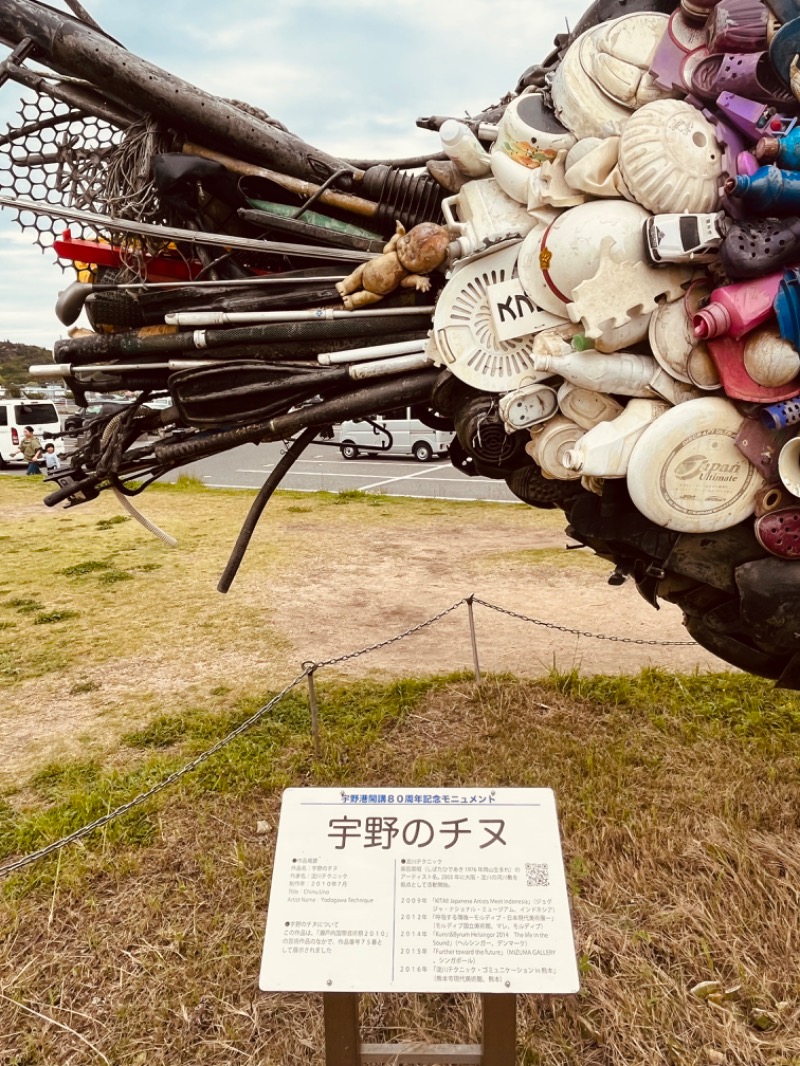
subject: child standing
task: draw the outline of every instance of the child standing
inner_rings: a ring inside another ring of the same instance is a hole
[[[45,447],[44,458],[46,466],[46,471],[49,476],[55,473],[61,468],[60,460],[55,451],[54,443],[50,442]]]

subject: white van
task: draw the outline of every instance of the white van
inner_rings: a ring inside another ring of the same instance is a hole
[[[432,457],[446,454],[455,433],[432,429],[417,419],[412,418],[410,408],[401,408],[384,414],[342,423],[337,434],[342,456],[346,459],[356,459],[360,453],[377,454],[411,455],[420,462],[428,462]]]
[[[35,435],[39,438],[43,449],[47,441],[46,433],[57,437],[61,432],[61,424],[55,404],[46,401],[19,399],[2,399],[0,403],[0,466],[5,466],[12,457],[17,457],[25,426],[32,426]]]

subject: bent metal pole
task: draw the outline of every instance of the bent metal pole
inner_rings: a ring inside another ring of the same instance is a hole
[[[164,240],[177,240],[256,252],[312,257],[318,259],[341,259],[360,262],[373,258],[378,254],[339,248],[304,245],[210,233],[140,222],[108,216],[80,209],[36,202],[14,197],[0,196],[0,206],[73,221],[83,222],[115,232],[123,232]]]

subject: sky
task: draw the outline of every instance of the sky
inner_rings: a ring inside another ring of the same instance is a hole
[[[513,89],[522,72],[549,54],[554,36],[577,21],[586,5],[580,0],[565,0],[556,6],[551,0],[407,0],[391,5],[378,0],[243,0],[213,0],[82,0],[83,5],[102,27],[129,50],[209,92],[257,105],[285,123],[297,136],[335,156],[385,158],[439,151],[438,134],[415,128],[416,118],[426,114],[476,114]],[[0,339],[50,347],[58,337],[67,335],[52,310],[59,291],[75,277],[73,270],[61,271],[52,253],[44,253],[12,221],[11,211],[0,209]],[[23,90],[11,80],[0,86],[0,131],[17,124],[16,113]],[[50,0],[53,7],[68,10],[61,0]],[[8,51],[0,44],[0,62]]]

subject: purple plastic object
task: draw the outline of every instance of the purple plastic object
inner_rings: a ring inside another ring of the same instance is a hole
[[[747,151],[743,151],[738,154],[736,161],[736,173],[751,176],[758,170],[760,164],[753,154]]]
[[[656,49],[650,68],[650,73],[653,77],[656,85],[663,90],[669,92],[676,88],[685,89],[681,75],[681,69],[687,53],[678,45],[669,33],[665,33]]]
[[[761,0],[720,0],[709,17],[707,24],[709,50],[713,53],[748,53],[765,51],[768,45],[767,32],[769,13]]]
[[[724,152],[722,171],[723,187],[726,179],[734,177],[743,172],[739,164],[739,160],[746,155],[745,149],[749,142],[737,128],[725,117],[721,117],[718,111],[703,107],[703,114],[715,128],[715,135]],[[745,212],[741,204],[737,201],[728,197],[723,191],[721,198],[721,204],[728,215],[737,220],[745,217]]]
[[[734,93],[726,91],[721,93],[716,100],[717,109],[725,116],[726,120],[754,144],[767,133],[782,131],[790,124],[791,119],[779,113],[775,107],[761,103]],[[772,128],[774,123],[778,129]]]
[[[692,73],[692,92],[704,100],[713,101],[722,93],[731,92],[750,100],[796,110],[797,102],[792,94],[778,79],[771,65],[768,52],[741,54],[712,54],[698,64]]]

